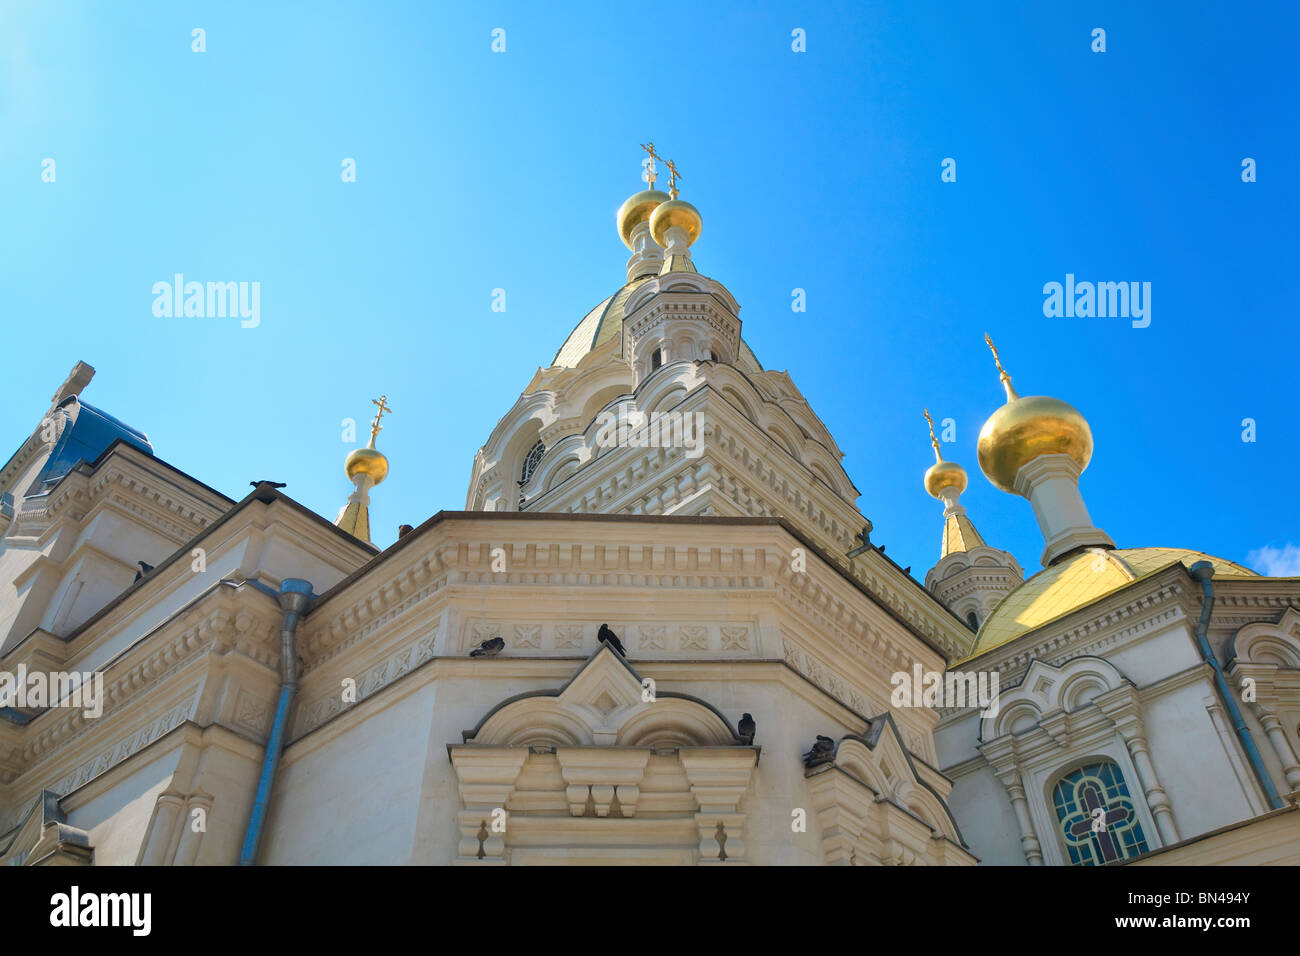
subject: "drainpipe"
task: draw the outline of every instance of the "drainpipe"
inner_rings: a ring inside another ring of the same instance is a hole
[[[1203,594],[1202,610],[1196,628],[1196,637],[1202,657],[1212,668],[1216,688],[1224,701],[1236,731],[1250,763],[1264,790],[1271,808],[1280,809],[1283,805],[1242,714],[1235,697],[1225,678],[1208,640],[1207,631],[1215,599],[1211,580],[1214,573],[1213,565],[1207,561],[1198,561],[1189,568],[1190,575],[1201,583]]]
[[[277,598],[282,610],[282,622],[280,631],[281,685],[275,716],[265,751],[265,756],[252,811],[238,865],[247,866],[254,864],[271,795],[276,771],[283,746],[288,719],[298,681],[296,663],[295,634],[300,617],[311,600],[312,586],[306,579],[283,579]]]

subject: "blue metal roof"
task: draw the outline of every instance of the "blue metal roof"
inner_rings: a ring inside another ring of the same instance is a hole
[[[152,457],[154,451],[145,434],[74,396],[70,396],[58,406],[62,408],[71,403],[77,404],[79,409],[72,424],[64,429],[43,469],[25,493],[25,497],[44,494],[81,461],[94,462],[119,438]]]

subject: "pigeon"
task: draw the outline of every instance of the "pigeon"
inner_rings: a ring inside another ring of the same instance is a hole
[[[250,481],[250,485],[256,487],[265,484],[277,489],[286,487],[286,483],[275,482],[268,480],[259,480],[255,481]]]
[[[154,566],[150,565],[143,561],[138,561],[137,564],[140,569],[136,574],[133,583],[140,580],[146,575],[154,570]]]
[[[484,641],[476,648],[470,651],[470,657],[492,657],[496,656],[504,649],[505,643],[503,638],[499,637],[494,637]]]
[[[821,735],[817,735],[816,740],[811,749],[802,756],[805,767],[810,768],[823,764],[831,762],[834,756],[835,744],[834,739]]]
[[[737,726],[739,736],[744,740],[747,745],[752,745],[753,743],[756,731],[756,724],[751,714],[744,713]]]
[[[617,636],[606,624],[602,624],[598,632],[598,638],[600,642],[608,644],[611,648],[620,655],[625,657],[626,655],[624,648]]]

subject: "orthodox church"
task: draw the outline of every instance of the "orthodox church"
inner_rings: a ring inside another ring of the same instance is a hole
[[[143,433],[82,399],[94,371],[83,363],[58,389],[0,474],[0,860],[17,865],[161,864],[1103,865],[1300,862],[1300,580],[1262,577],[1231,561],[1187,549],[1119,544],[1094,524],[1078,486],[1094,448],[1088,421],[1065,400],[1018,394],[995,351],[979,469],[994,486],[1027,499],[1045,538],[1040,570],[1026,570],[984,536],[959,501],[968,476],[935,451],[923,488],[943,504],[939,559],[921,583],[872,541],[841,451],[788,373],[766,369],[743,339],[739,302],[720,281],[700,273],[691,249],[701,234],[702,214],[677,194],[658,190],[654,146],[644,166],[647,189],[629,197],[615,215],[628,254],[624,278],[560,343],[475,454],[464,511],[440,511],[381,551],[370,542],[369,501],[390,470],[376,445],[389,410],[381,397],[367,445],[345,463],[353,490],[333,523],[263,480],[238,502],[167,463]]]

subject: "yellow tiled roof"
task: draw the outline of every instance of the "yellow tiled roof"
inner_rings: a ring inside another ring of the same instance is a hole
[[[1216,575],[1257,576],[1253,571],[1238,564],[1197,551],[1172,548],[1139,548],[1117,550],[1089,549],[1041,571],[1004,598],[984,622],[977,635],[974,649],[968,660],[1007,643],[1040,626],[1091,603],[1139,578],[1180,561],[1187,565],[1204,560],[1212,563]]]
[[[940,557],[942,558],[954,553],[968,551],[972,548],[986,546],[984,541],[966,514],[955,514],[948,517],[945,522]]]
[[[697,272],[689,257],[681,255],[666,256],[663,268],[661,270],[661,275],[673,272]]]

